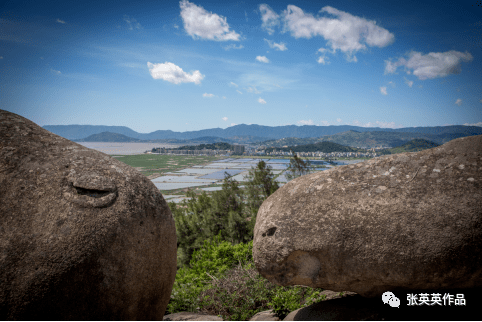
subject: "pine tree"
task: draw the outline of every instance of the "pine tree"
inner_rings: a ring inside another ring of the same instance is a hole
[[[307,161],[306,162],[301,159],[294,153],[290,150],[292,156],[290,159],[290,163],[288,167],[285,172],[285,176],[289,181],[303,175],[308,174],[312,171],[313,171],[314,167]]]
[[[250,170],[247,176],[246,175],[247,180],[245,187],[246,204],[249,212],[253,227],[255,222],[257,213],[262,203],[273,193],[280,187],[274,179],[274,175],[271,171],[272,168],[263,161],[259,161],[255,169]]]

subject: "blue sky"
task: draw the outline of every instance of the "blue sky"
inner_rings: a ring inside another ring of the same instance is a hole
[[[77,124],[126,126],[143,134],[157,130],[187,131],[214,128],[226,128],[236,124],[283,125],[350,125],[398,128],[403,127],[457,125],[482,125],[482,1],[296,1],[157,1],[7,1],[0,8],[0,108],[19,114],[42,126]]]

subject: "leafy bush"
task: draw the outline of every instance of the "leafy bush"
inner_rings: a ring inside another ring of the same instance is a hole
[[[222,316],[224,320],[247,320],[257,313],[271,309],[282,319],[290,312],[323,299],[320,295],[320,290],[297,286],[281,287],[271,283],[256,272],[252,256],[252,243],[232,245],[228,242],[222,241],[219,235],[214,238],[205,241],[203,247],[194,253],[189,267],[180,268],[177,272],[171,297],[166,314],[186,311],[191,312],[201,312],[213,315]]]
[[[273,312],[282,320],[291,312],[302,307],[310,305],[319,300],[321,291],[314,290],[310,289],[308,292],[309,294],[305,300],[304,296],[308,289],[298,286],[290,287],[278,288],[275,294],[271,301],[271,302],[267,304],[273,307]],[[321,300],[325,300],[326,295],[321,296]],[[306,302],[302,305],[300,305],[301,302]]]

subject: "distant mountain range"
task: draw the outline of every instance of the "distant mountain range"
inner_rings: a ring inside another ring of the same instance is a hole
[[[417,127],[396,129],[384,128],[369,128],[346,125],[316,126],[312,125],[296,126],[292,125],[272,127],[266,126],[241,124],[224,129],[218,128],[195,131],[177,132],[166,130],[161,130],[145,134],[134,131],[127,127],[120,126],[68,125],[47,125],[42,127],[46,130],[73,141],[80,142],[126,142],[188,144],[208,144],[220,142],[245,144],[250,143],[261,143],[269,147],[280,147],[329,141],[351,147],[364,147],[368,148],[382,145],[396,147],[414,139],[425,139],[441,145],[455,138],[482,134],[482,127],[455,125],[457,126],[425,127]]]

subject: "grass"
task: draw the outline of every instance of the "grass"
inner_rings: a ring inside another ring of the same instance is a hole
[[[252,243],[233,245],[225,241],[221,242],[219,240],[206,241],[203,248],[193,254],[189,267],[183,267],[178,269],[170,300],[165,315],[180,312],[198,312],[221,317],[225,320],[247,321],[257,313],[272,309],[275,314],[282,320],[292,311],[326,299],[326,295],[319,294],[324,290],[300,286],[292,286],[284,287],[273,284],[259,274],[256,269],[252,257]]]
[[[197,156],[175,155],[140,154],[138,155],[126,155],[118,160],[136,168],[143,167],[142,173],[147,176],[157,173],[163,173],[177,171],[191,166],[204,164],[227,157],[222,156]]]

